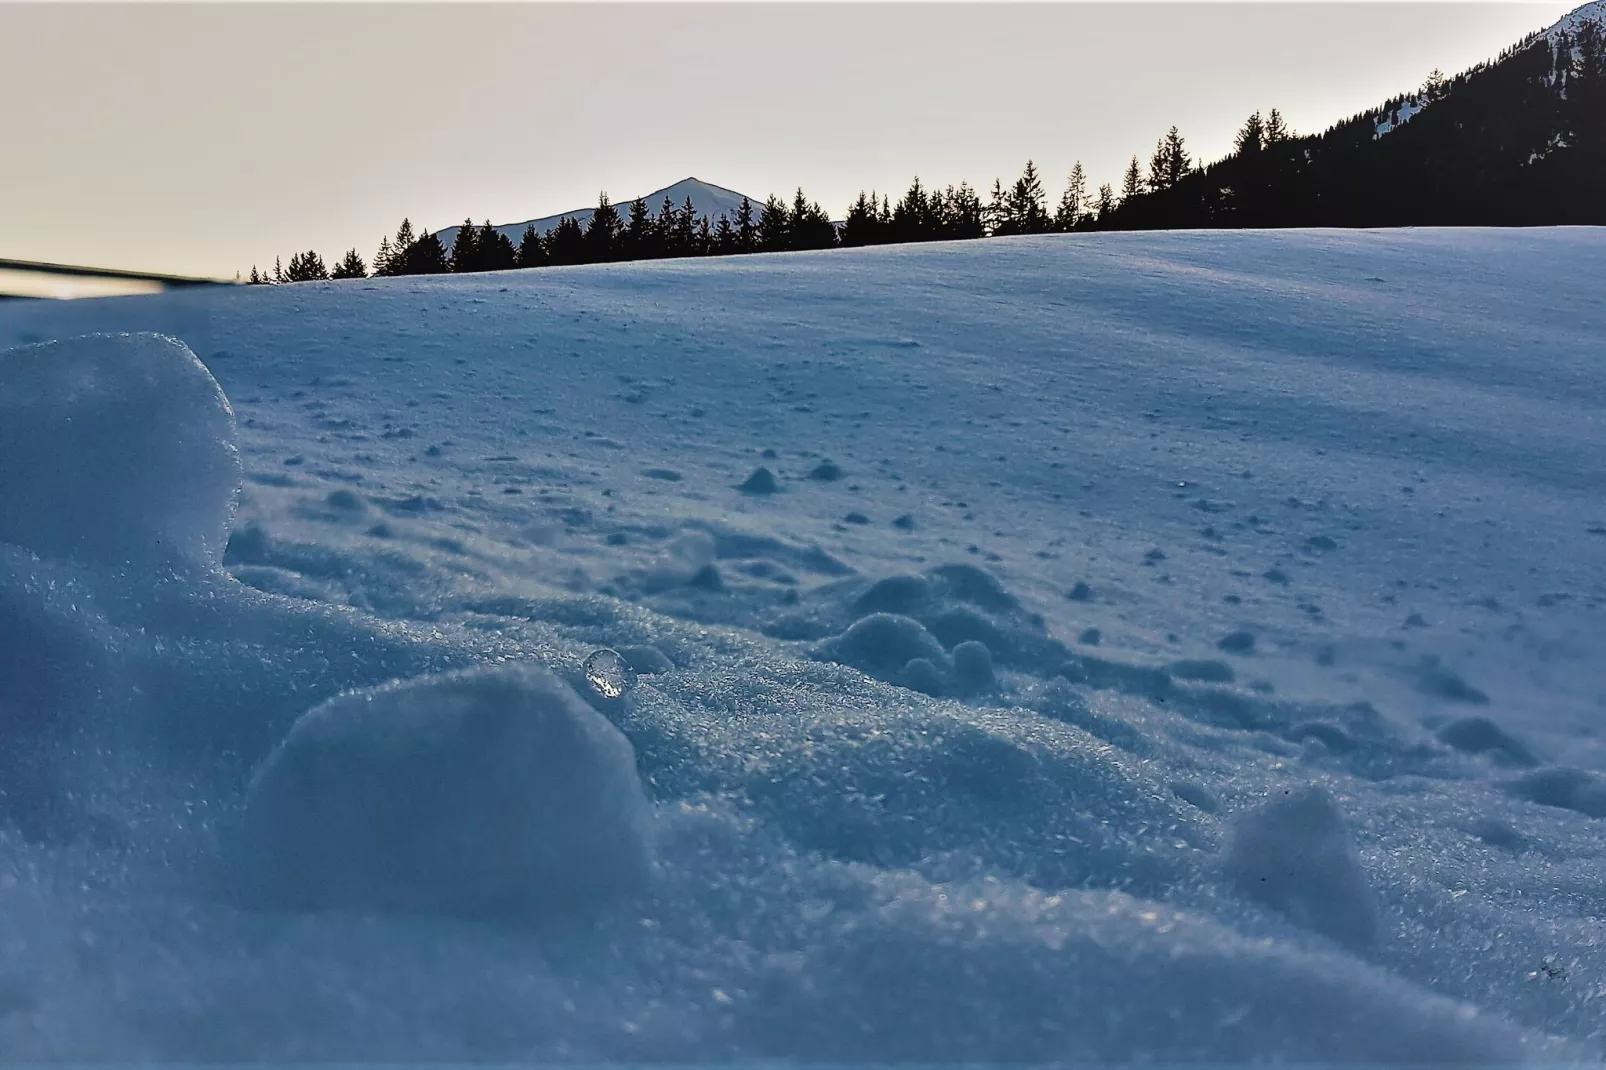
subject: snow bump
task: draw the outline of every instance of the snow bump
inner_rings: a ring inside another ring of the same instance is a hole
[[[633,749],[624,736],[556,676],[533,665],[508,665],[419,678],[336,697],[304,715],[255,774],[234,844],[232,874],[247,898],[279,907],[409,911],[481,917],[530,917],[638,891],[647,885],[651,869],[650,810],[636,771]]]
[[[227,540],[242,478],[233,411],[219,384],[189,349],[176,339],[152,334],[94,335],[18,348],[0,355],[0,502],[0,541],[22,546],[46,558],[72,558],[95,563],[217,567]]]

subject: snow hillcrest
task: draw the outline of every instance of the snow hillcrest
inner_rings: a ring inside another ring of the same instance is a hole
[[[1552,26],[1544,35],[1545,40],[1553,45],[1561,33],[1565,33],[1570,36],[1576,36],[1579,29],[1584,23],[1593,21],[1606,26],[1606,0],[1592,0],[1569,13]]]
[[[698,216],[708,216],[712,222],[725,215],[733,219],[744,194],[693,177],[689,177],[641,197],[655,214],[666,196],[678,209],[689,197]],[[534,226],[537,232],[543,234],[555,228],[563,219],[573,218],[585,227],[594,212],[594,206],[540,218],[499,225],[494,228],[517,244],[527,227]],[[436,232],[443,246],[450,249],[459,227],[453,226]],[[617,206],[626,207],[634,198],[613,201]],[[763,203],[763,198],[749,198],[756,207]]]

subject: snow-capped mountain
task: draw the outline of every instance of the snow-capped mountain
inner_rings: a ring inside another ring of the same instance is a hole
[[[1569,41],[1575,41],[1579,30],[1587,23],[1595,23],[1606,28],[1606,0],[1593,0],[1570,12],[1542,33],[1534,35],[1523,47],[1529,47],[1542,41],[1554,51],[1564,37]],[[1381,137],[1399,128],[1434,102],[1434,98],[1423,92],[1415,92],[1392,101],[1379,110],[1375,118],[1376,127],[1374,137]]]
[[[1577,8],[1562,18],[1544,33],[1544,39],[1553,46],[1561,35],[1565,34],[1570,38],[1575,38],[1579,29],[1585,22],[1595,22],[1606,26],[1606,0],[1594,0]]]
[[[669,186],[642,196],[655,215],[666,196],[678,209],[689,196],[698,216],[705,215],[713,221],[724,215],[733,219],[744,194],[692,177],[688,177]],[[535,219],[499,225],[494,228],[517,244],[527,227],[533,225],[539,234],[555,228],[564,218],[575,218],[583,226],[588,223],[594,211],[594,206]],[[449,249],[459,228],[454,226],[436,232],[443,245]],[[628,211],[628,206],[633,197],[614,200],[623,217]],[[763,199],[749,197],[755,207],[763,203]]]
[[[1122,229],[1201,227],[1322,227],[1606,225],[1606,62],[1587,42],[1585,30],[1606,21],[1606,0],[1592,0],[1546,28],[1538,28],[1488,61],[1450,76],[1434,75],[1417,91],[1392,98],[1318,133],[1288,139],[1264,153],[1233,155],[1199,170],[1170,189],[1138,198],[1118,209],[1113,225]]]

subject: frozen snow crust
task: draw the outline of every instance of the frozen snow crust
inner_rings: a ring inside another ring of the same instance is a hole
[[[1602,1055],[1604,782],[1590,720],[1601,683],[1596,403],[1606,399],[1588,281],[1606,270],[1606,242],[1587,232],[1115,236],[273,289],[0,310],[0,343],[72,339],[0,353],[5,484],[0,551],[0,993],[0,1049],[16,1059],[1103,1061],[1285,1059],[1458,1063]],[[157,383],[144,427],[118,398]],[[182,328],[208,366],[171,338],[113,332]],[[739,489],[762,466],[773,491]]]

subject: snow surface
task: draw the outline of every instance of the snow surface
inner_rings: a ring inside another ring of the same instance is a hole
[[[1414,97],[1408,97],[1396,107],[1382,114],[1376,124],[1374,139],[1385,135],[1400,127],[1424,109],[1427,105]]]
[[[1606,753],[1601,744],[1606,544],[1600,231],[1555,230],[1080,235],[463,276],[262,287],[0,308],[0,347],[101,332],[162,331],[198,353],[237,412],[243,491],[222,566],[24,539],[0,546],[1,1048],[10,1059],[625,1060],[1409,1060],[1600,1059],[1606,1022]],[[215,515],[170,494],[194,441],[202,460],[227,446],[220,399],[178,346],[138,335],[74,342],[50,365],[33,349],[0,354],[0,409],[61,483],[5,530],[133,532],[156,504],[179,539],[204,546]],[[149,428],[69,387],[89,367],[192,384],[146,406]],[[94,462],[132,433],[119,493]],[[577,728],[566,751],[541,742],[553,725]],[[774,492],[739,490],[762,467]]]
[[[706,216],[714,223],[723,215],[734,221],[744,195],[694,178],[685,179],[642,197],[655,218],[666,196],[678,211],[689,196],[698,216]],[[564,218],[574,218],[583,227],[589,223],[595,206],[517,223],[498,225],[493,228],[517,244],[528,227],[533,225],[539,234],[554,229]],[[449,251],[461,226],[454,226],[435,232],[443,244]],[[628,219],[629,206],[634,198],[613,202],[619,210],[622,219]],[[755,223],[764,199],[749,199],[754,209]]]

